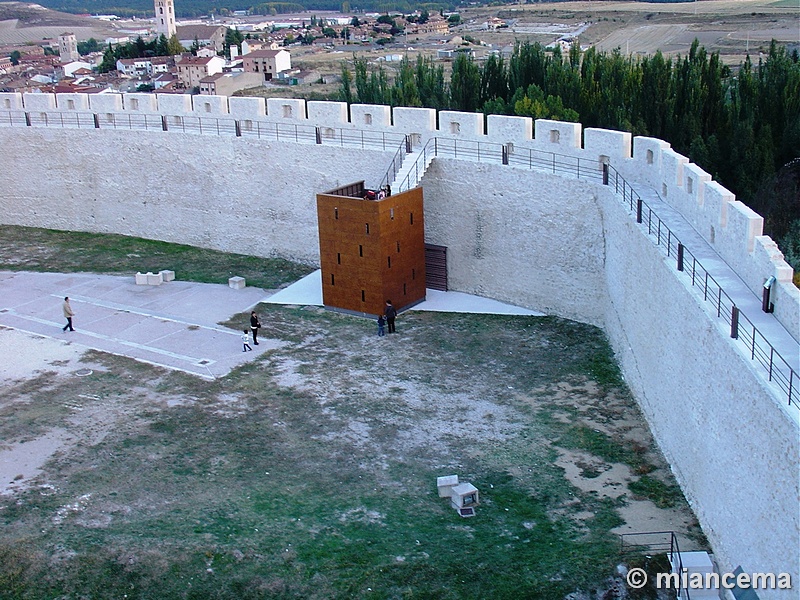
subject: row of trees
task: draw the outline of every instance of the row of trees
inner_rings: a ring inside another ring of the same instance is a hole
[[[390,2],[383,0],[361,0],[357,3],[339,0],[298,0],[294,2],[265,2],[254,5],[246,2],[233,1],[222,3],[217,0],[181,0],[176,6],[176,14],[179,18],[198,17],[213,14],[225,16],[239,10],[249,10],[251,14],[272,15],[284,13],[296,13],[313,10],[351,13],[355,11],[362,12],[393,12],[409,14],[420,8],[428,8],[432,10],[454,10],[458,3],[453,0],[445,2],[419,4],[405,0],[397,0]],[[112,13],[125,18],[132,17],[153,17],[153,0],[126,0],[124,8],[117,0],[41,0],[41,5],[56,10],[76,14],[96,14]]]
[[[440,109],[448,108],[451,98],[445,83],[443,66],[434,64],[432,58],[426,58],[420,55],[414,65],[407,59],[401,62],[399,72],[391,84],[383,66],[370,72],[366,58],[354,58],[354,76],[347,65],[342,67],[341,99],[349,103],[384,104],[395,106],[422,106]],[[454,91],[451,83],[450,92]]]
[[[547,51],[539,44],[518,44],[508,60],[492,55],[481,66],[465,54],[454,59],[449,85],[445,85],[443,68],[420,56],[415,64],[405,61],[391,83],[383,67],[369,72],[365,59],[354,59],[354,77],[348,64],[342,67],[341,97],[344,101],[515,115],[580,122],[586,127],[604,127],[663,139],[703,168],[765,218],[765,231],[785,247],[792,223],[800,218],[800,183],[790,162],[800,157],[800,62],[796,51],[791,54],[773,41],[766,56],[755,66],[749,57],[734,72],[722,63],[718,53],[708,53],[695,41],[687,56],[670,59],[659,53],[644,58],[624,56],[618,51],[604,52],[591,48],[583,53],[575,43],[568,54]]]
[[[175,34],[168,39],[162,34],[157,38],[147,43],[139,36],[135,41],[113,47],[110,43],[104,53],[103,60],[99,68],[99,72],[108,72],[116,70],[117,60],[158,56],[172,56],[186,51]]]

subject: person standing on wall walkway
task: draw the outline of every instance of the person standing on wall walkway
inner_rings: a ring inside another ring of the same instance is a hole
[[[386,300],[386,305],[384,313],[387,323],[388,333],[395,333],[395,321],[397,313],[396,309],[393,306],[391,300]]]
[[[63,316],[67,319],[67,323],[62,329],[65,333],[68,329],[71,331],[75,331],[73,327],[72,319],[75,314],[70,304],[69,297],[65,297],[62,307]]]

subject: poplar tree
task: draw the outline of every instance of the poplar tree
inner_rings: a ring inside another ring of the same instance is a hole
[[[450,106],[455,110],[469,112],[473,112],[478,108],[480,83],[480,73],[478,68],[474,61],[463,53],[459,53],[459,55],[453,63],[450,87]]]

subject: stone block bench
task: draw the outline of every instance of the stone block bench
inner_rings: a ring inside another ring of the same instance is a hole
[[[175,272],[170,270],[163,270],[157,273],[148,272],[146,273],[137,272],[135,276],[135,281],[136,285],[160,285],[165,282],[173,281],[175,278]]]

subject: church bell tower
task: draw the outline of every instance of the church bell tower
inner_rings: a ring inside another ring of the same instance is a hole
[[[156,31],[158,35],[163,34],[168,39],[176,34],[176,30],[174,4],[174,0],[154,0],[156,23]]]

